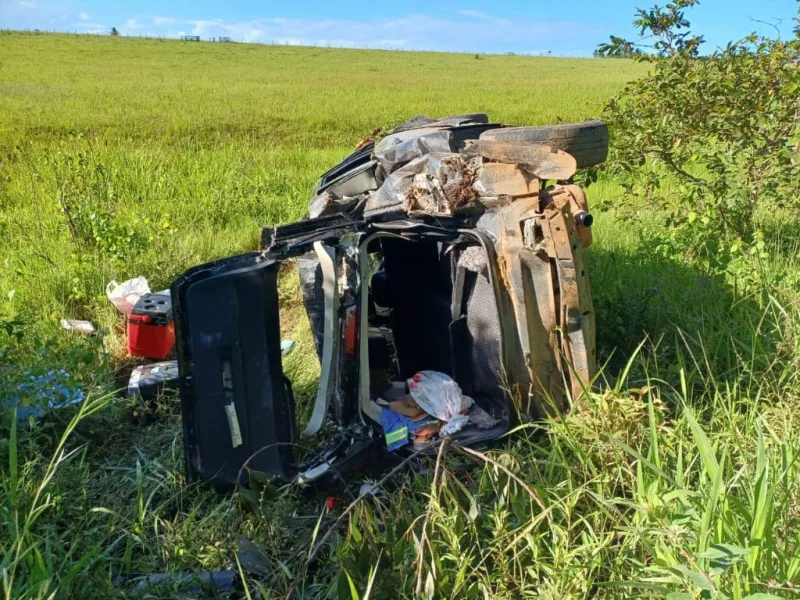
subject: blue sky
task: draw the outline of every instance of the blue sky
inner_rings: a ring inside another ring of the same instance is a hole
[[[381,2],[356,0],[275,2],[251,0],[221,2],[208,0],[0,0],[0,28],[57,30],[75,32],[107,32],[114,25],[124,34],[175,37],[182,35],[227,36],[236,41],[289,44],[478,52],[551,53],[568,56],[587,56],[612,33],[633,37],[631,22],[635,6],[651,7],[655,0],[517,0],[438,2],[416,0]],[[695,29],[707,37],[706,51],[754,31],[774,35],[776,30],[752,19],[775,22],[784,37],[790,37],[798,5],[795,0],[705,0],[687,13]]]

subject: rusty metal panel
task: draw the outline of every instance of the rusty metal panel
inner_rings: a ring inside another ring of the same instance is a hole
[[[525,306],[528,313],[528,323],[529,349],[528,364],[533,383],[530,401],[534,404],[533,414],[540,416],[552,413],[552,406],[562,413],[567,408],[564,390],[557,319],[556,291],[553,284],[551,261],[548,257],[525,249],[520,255],[526,271],[525,284]]]
[[[487,159],[510,164],[521,165],[533,175],[541,180],[568,180],[575,174],[577,167],[576,159],[565,152],[553,149],[545,145],[534,144],[527,142],[518,142],[487,140],[475,140],[467,142],[463,152],[469,155],[480,155]]]
[[[540,418],[553,413],[553,407],[558,411],[566,411],[566,406],[560,356],[561,349],[558,333],[558,315],[557,293],[554,287],[551,259],[545,254],[536,252],[526,246],[524,241],[525,215],[538,208],[539,197],[521,199],[501,209],[501,226],[498,232],[499,252],[505,274],[502,280],[509,294],[514,313],[517,334],[524,364],[515,366],[512,372],[522,391],[521,413],[534,418]]]
[[[562,334],[562,351],[569,365],[569,372],[573,400],[578,399],[589,384],[596,371],[595,326],[594,314],[586,266],[583,256],[583,249],[571,209],[569,195],[565,194],[557,197],[545,210],[546,219],[556,250],[555,262],[560,294],[560,327]]]
[[[530,196],[539,192],[539,181],[526,174],[518,165],[502,163],[488,163],[481,166],[478,170],[474,187],[480,196],[499,197],[497,196],[519,197]]]
[[[507,367],[522,394],[520,413],[535,418],[568,410],[570,398],[577,400],[588,386],[596,370],[595,349],[594,314],[582,246],[572,207],[582,208],[573,194],[559,186],[540,204],[540,196],[521,197],[497,209],[499,218],[494,229],[497,241],[498,262],[501,272],[500,280],[508,295],[512,309],[518,348],[523,358],[517,358]]]

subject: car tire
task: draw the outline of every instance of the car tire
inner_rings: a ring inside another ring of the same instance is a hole
[[[599,119],[580,123],[531,127],[506,127],[488,130],[482,134],[479,139],[512,142],[528,142],[546,145],[556,150],[561,150],[570,154],[576,159],[578,168],[589,168],[600,164],[605,161],[608,153],[609,137],[607,124]]]

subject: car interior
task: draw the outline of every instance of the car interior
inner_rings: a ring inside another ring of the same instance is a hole
[[[370,278],[368,304],[370,397],[379,403],[407,393],[405,382],[419,371],[432,370],[450,375],[468,396],[491,417],[481,429],[472,422],[454,436],[461,443],[473,443],[498,437],[509,428],[510,413],[501,360],[501,334],[499,314],[483,248],[479,245],[449,244],[436,239],[413,241],[392,236],[376,238],[368,245],[369,262],[376,267]]]

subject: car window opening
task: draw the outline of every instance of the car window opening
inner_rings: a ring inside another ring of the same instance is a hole
[[[395,237],[380,237],[369,243],[370,270],[368,300],[368,347],[370,399],[380,405],[402,399],[408,395],[407,381],[421,371],[436,371],[452,377],[464,393],[476,401],[472,410],[482,409],[488,415],[481,430],[473,421],[453,437],[463,440],[497,436],[495,429],[507,428],[509,419],[501,360],[500,321],[484,251],[479,245],[451,244],[433,240],[412,241]]]

